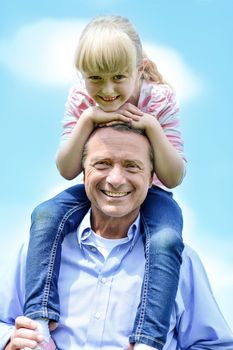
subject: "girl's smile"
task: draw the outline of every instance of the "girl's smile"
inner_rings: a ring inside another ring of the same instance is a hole
[[[82,72],[86,87],[89,94],[101,108],[106,112],[112,112],[117,110],[125,103],[131,101],[132,104],[132,99],[136,102],[138,98],[139,94],[140,80],[140,75],[139,71],[136,67],[131,74],[126,73],[122,74],[108,73],[103,73],[93,74]]]

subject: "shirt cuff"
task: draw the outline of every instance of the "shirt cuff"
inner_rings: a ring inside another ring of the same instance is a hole
[[[145,344],[140,344],[136,343],[134,346],[134,350],[159,350],[155,348],[147,345]]]
[[[10,327],[8,327],[1,336],[0,343],[0,349],[3,349],[4,350],[10,340],[12,334],[14,329],[16,328],[13,326]]]

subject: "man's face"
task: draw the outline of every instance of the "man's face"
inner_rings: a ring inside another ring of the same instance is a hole
[[[152,166],[149,154],[149,142],[145,136],[136,134],[128,131],[118,131],[111,128],[98,129],[90,139],[87,146],[87,156],[84,162],[84,177],[86,193],[91,203],[93,215],[103,219],[112,218],[122,218],[127,222],[135,218],[139,212],[140,207],[146,196],[152,180],[151,175]]]

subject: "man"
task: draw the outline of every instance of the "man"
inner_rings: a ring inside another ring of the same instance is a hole
[[[85,191],[91,203],[91,210],[86,215],[76,231],[70,233],[63,242],[62,260],[59,281],[59,289],[61,313],[60,323],[52,335],[55,342],[60,350],[76,350],[80,349],[91,350],[102,349],[107,350],[128,349],[128,337],[132,329],[137,307],[140,300],[140,293],[144,272],[144,247],[142,242],[145,226],[140,215],[140,206],[145,198],[152,179],[151,149],[148,139],[134,130],[126,129],[126,126],[112,126],[95,130],[87,143],[84,154]],[[233,337],[220,312],[213,297],[205,272],[199,258],[190,248],[186,247],[184,251],[179,286],[170,324],[170,329],[164,350],[198,350],[202,349],[233,350]],[[0,284],[3,291],[0,295],[1,304],[0,309],[0,349],[14,350],[26,347],[36,347],[36,341],[41,340],[36,333],[34,323],[24,317],[16,317],[23,314],[24,275],[26,248],[20,253],[14,275],[8,284]],[[16,330],[13,328],[16,319]]]

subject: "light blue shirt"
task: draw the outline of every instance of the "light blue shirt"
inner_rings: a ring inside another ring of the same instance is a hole
[[[142,240],[139,230],[139,217],[129,229],[127,239],[119,242],[111,251],[106,260],[97,247],[90,228],[90,214],[88,213],[83,220],[78,229],[67,236],[63,243],[61,268],[59,279],[59,288],[61,315],[59,326],[53,333],[53,338],[60,350],[108,350],[127,349],[129,335],[132,329],[138,304],[140,300],[140,293],[144,272],[144,249]],[[190,248],[186,246],[183,253],[183,261],[181,269],[179,286],[170,324],[170,329],[164,350],[198,350],[202,349],[215,350],[233,350],[233,336],[220,311],[213,296],[207,277],[202,264],[196,253]],[[19,253],[15,267],[9,275],[1,276],[0,287],[0,349],[4,349],[14,327],[14,322],[16,317],[23,314],[24,290],[24,277],[26,249],[26,244]]]

